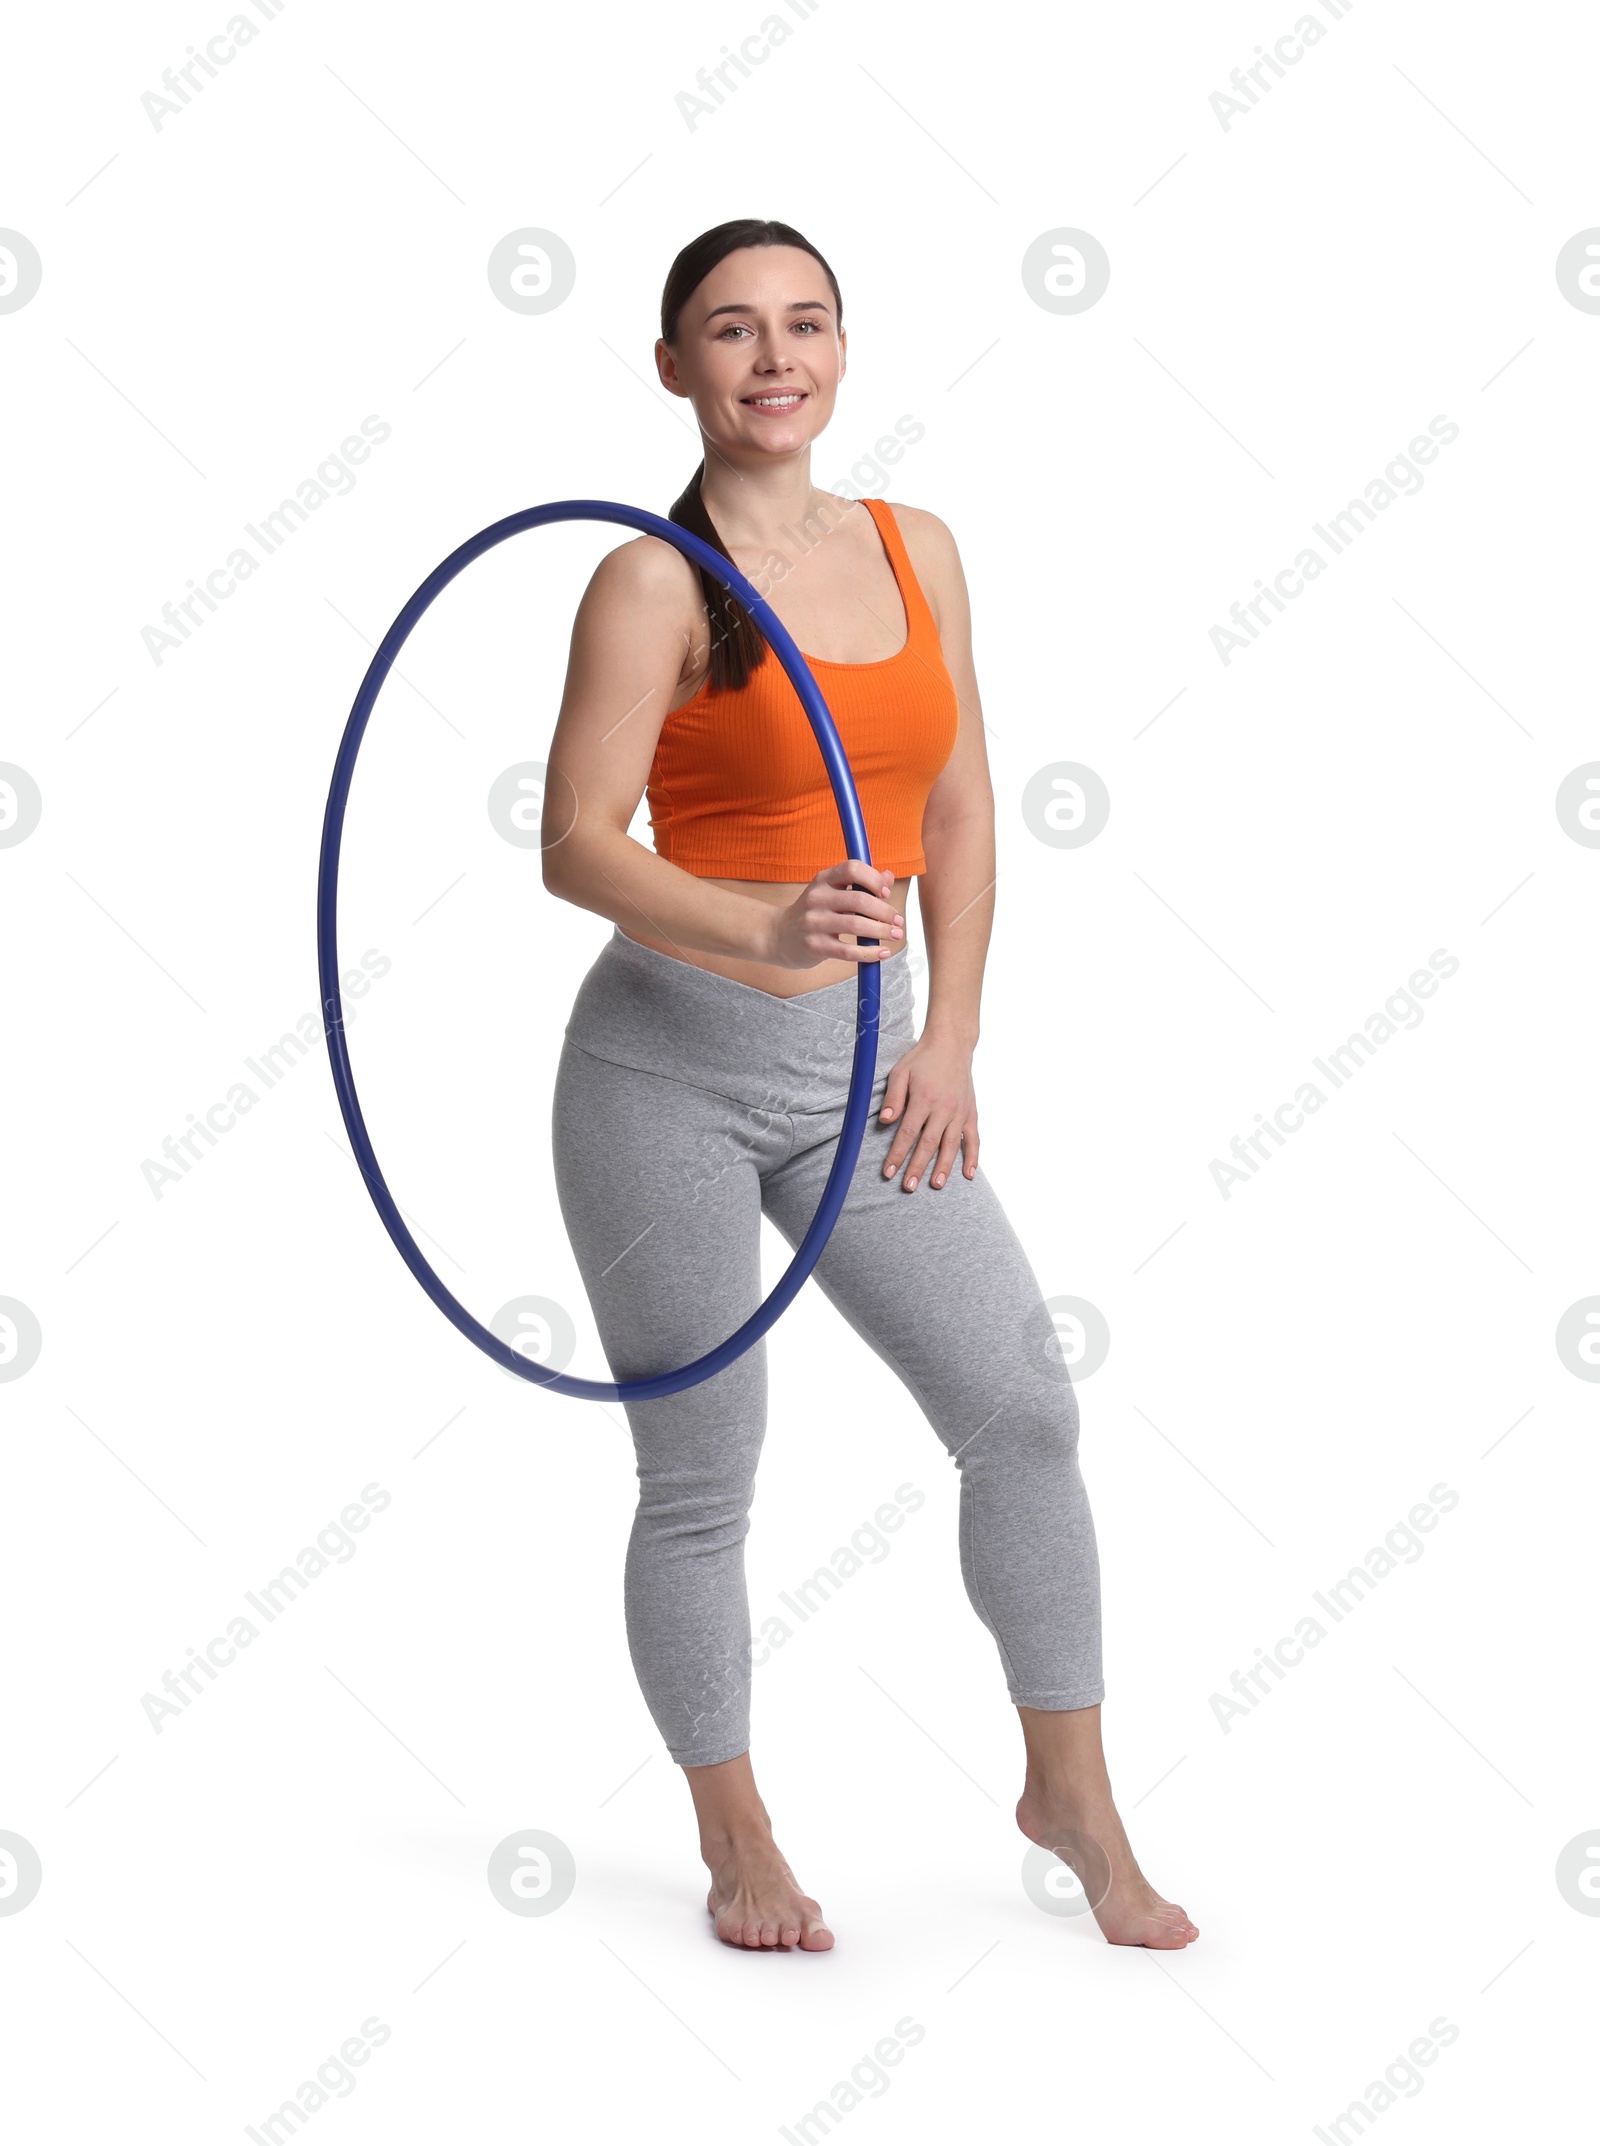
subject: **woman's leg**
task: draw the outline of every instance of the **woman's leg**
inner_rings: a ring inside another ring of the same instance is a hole
[[[1031,1265],[986,1176],[954,1172],[938,1191],[924,1181],[913,1193],[881,1172],[895,1130],[876,1121],[894,1051],[884,1051],[861,1156],[844,1209],[814,1274],[824,1293],[913,1393],[960,1473],[960,1557],[969,1600],[994,1639],[1024,1731],[1029,1767],[1017,1818],[1024,1832],[1077,1866],[1081,1835],[1102,1846],[1107,1863],[1080,1871],[1108,1941],[1180,1947],[1198,1933],[1181,1910],[1160,1899],[1140,1873],[1114,1807],[1100,1744],[1099,1703],[1103,1696],[1098,1558],[1093,1524],[1078,1463],[1079,1407]],[[833,1106],[797,1117],[792,1154],[763,1184],[765,1210],[792,1243],[810,1224],[832,1159],[842,1110]]]
[[[555,1180],[565,1222],[612,1373],[624,1381],[687,1363],[725,1339],[759,1302],[759,1129],[741,1153],[733,1105],[694,1086],[588,1056],[568,1041],[557,1069],[553,1115]],[[628,1642],[644,1698],[675,1762],[689,1767],[721,1763],[746,1751],[749,1742],[750,1634],[742,1555],[766,1415],[766,1351],[760,1343],[718,1375],[680,1393],[625,1407],[636,1451],[639,1499],[624,1572]]]
[[[719,1374],[679,1394],[626,1406],[637,1457],[639,1500],[625,1565],[625,1616],[630,1652],[645,1700],[675,1762],[685,1768],[697,1809],[718,1935],[732,1943],[826,1949],[832,1942],[816,1902],[803,1894],[776,1848],[748,1760],[751,1660],[743,1549],[766,1413],[766,1351],[762,1342]],[[788,1149],[788,1122],[692,1085],[591,1056],[568,1041],[558,1068],[553,1111],[555,1176],[562,1212],[614,1377],[638,1378],[694,1360],[740,1326],[759,1303],[760,1168]]]
[[[1152,1949],[1181,1949],[1198,1937],[1198,1929],[1182,1908],[1160,1897],[1139,1868],[1114,1802],[1101,1742],[1100,1707],[1077,1710],[1045,1711],[1018,1708],[1026,1750],[1025,1784],[1016,1811],[1019,1827],[1030,1840],[1050,1848],[1072,1867],[1082,1882],[1107,1941],[1143,1945]]]
[[[814,1274],[824,1293],[910,1390],[953,1459],[960,1478],[960,1558],[967,1596],[996,1643],[1012,1701],[1036,1709],[1082,1709],[1103,1698],[1098,1555],[1093,1523],[1078,1463],[1079,1410],[1054,1327],[1023,1249],[983,1171],[970,1181],[958,1171],[936,1192],[925,1183],[911,1194],[881,1172],[895,1129],[877,1124],[887,1069],[879,1076],[859,1163],[842,1213]],[[793,1152],[762,1186],[766,1211],[792,1243],[810,1226],[833,1155],[840,1111],[831,1108],[797,1117]]]

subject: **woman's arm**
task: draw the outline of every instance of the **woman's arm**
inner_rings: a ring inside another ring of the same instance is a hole
[[[955,540],[937,515],[899,507],[914,565],[939,627],[942,652],[958,697],[959,717],[955,745],[929,796],[922,823],[926,869],[918,881],[918,900],[929,960],[928,1008],[921,1037],[891,1071],[881,1120],[901,1119],[883,1169],[888,1177],[909,1157],[902,1184],[912,1191],[931,1161],[933,1189],[941,1188],[959,1156],[968,1179],[976,1175],[979,1143],[971,1061],[980,1033],[980,995],[994,911],[995,843],[993,799],[972,650],[969,596]]]
[[[625,544],[603,558],[585,592],[574,623],[565,688],[549,754],[541,835],[543,885],[558,896],[627,928],[646,928],[679,948],[806,969],[827,958],[883,959],[893,948],[894,908],[876,893],[851,891],[852,866],[842,863],[817,876],[792,905],[780,907],[694,876],[634,839],[627,831],[644,793],[663,722],[687,675],[697,603],[687,563],[661,540],[646,536]],[[892,876],[858,863],[853,876],[869,887],[892,886]],[[851,943],[855,934],[883,942],[866,948]]]

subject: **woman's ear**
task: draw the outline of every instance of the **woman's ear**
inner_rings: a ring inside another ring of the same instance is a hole
[[[659,376],[663,386],[670,392],[681,398],[687,397],[688,391],[679,378],[675,358],[669,346],[658,337],[654,350]]]

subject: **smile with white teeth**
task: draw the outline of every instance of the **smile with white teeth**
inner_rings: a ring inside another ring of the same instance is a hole
[[[786,391],[782,393],[742,398],[746,405],[752,407],[785,409],[794,407],[805,398],[803,391]]]

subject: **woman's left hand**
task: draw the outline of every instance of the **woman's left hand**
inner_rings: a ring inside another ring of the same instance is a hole
[[[878,1123],[899,1125],[883,1167],[883,1176],[892,1177],[909,1155],[910,1160],[902,1181],[904,1191],[913,1192],[931,1160],[933,1189],[941,1188],[964,1149],[963,1173],[969,1180],[977,1174],[979,1140],[970,1048],[925,1034],[892,1066]]]

